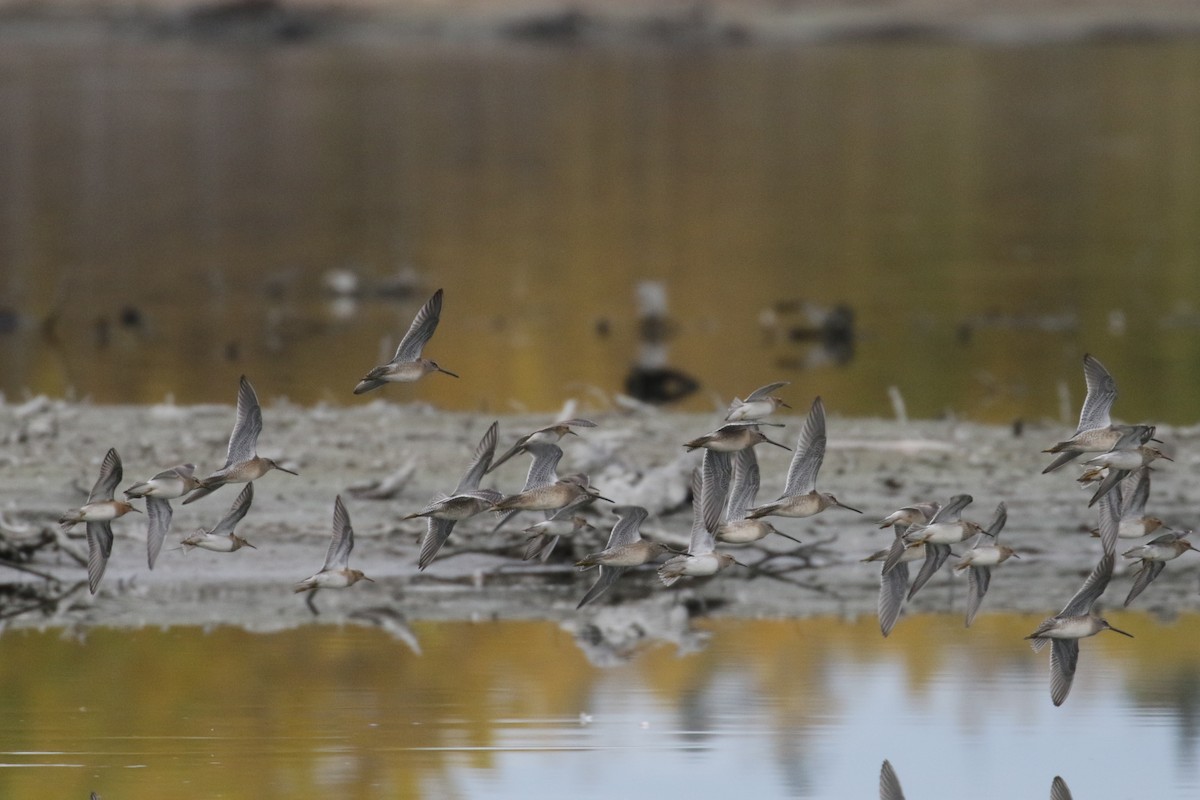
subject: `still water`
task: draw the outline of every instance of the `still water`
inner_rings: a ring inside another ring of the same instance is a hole
[[[263,396],[351,404],[350,388],[396,342],[422,300],[440,285],[447,289],[443,323],[427,353],[464,378],[434,377],[415,387],[387,387],[386,396],[460,409],[556,410],[567,396],[608,396],[622,390],[638,349],[633,296],[639,280],[663,284],[673,325],[664,362],[701,384],[686,404],[696,411],[772,380],[793,380],[796,405],[819,391],[836,414],[889,415],[888,386],[898,386],[915,417],[950,413],[994,421],[1058,416],[1082,396],[1081,355],[1094,351],[1124,388],[1115,413],[1127,419],[1191,424],[1200,415],[1200,45],[1190,42],[1009,47],[916,43],[799,47],[566,48],[527,46],[242,46],[120,39],[67,43],[6,41],[0,53],[0,389],[11,399],[27,391],[90,397],[99,402],[232,402],[238,374],[249,373]],[[841,303],[853,313],[852,338],[828,348],[805,338],[824,312]],[[335,268],[354,271],[364,289],[357,299],[328,297],[322,277]],[[413,290],[408,298],[381,297],[384,282],[401,273]]]
[[[672,645],[648,645],[614,667],[593,666],[569,633],[547,622],[414,623],[421,653],[375,629],[316,625],[276,634],[251,634],[236,629],[92,630],[80,637],[56,631],[9,631],[0,641],[0,796],[82,798],[95,789],[107,800],[166,797],[229,798],[535,798],[744,797],[874,798],[882,759],[894,764],[908,798],[1046,798],[1054,775],[1061,775],[1079,799],[1195,798],[1200,788],[1200,616],[1188,615],[1166,624],[1142,614],[1117,614],[1113,623],[1137,633],[1137,640],[1100,636],[1083,643],[1079,672],[1067,704],[1056,710],[1048,697],[1047,657],[1031,653],[1020,639],[1038,623],[1033,617],[993,614],[964,631],[957,617],[913,616],[888,640],[881,640],[874,620],[702,621],[706,645],[683,652]]]

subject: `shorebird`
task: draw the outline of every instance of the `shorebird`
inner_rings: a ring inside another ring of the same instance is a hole
[[[563,452],[556,444],[527,444],[526,449],[533,457],[524,489],[519,493],[503,497],[492,506],[493,510],[506,512],[494,530],[499,530],[517,511],[530,510],[555,511],[585,499],[589,500],[601,499],[612,502],[598,493],[590,484],[586,475],[574,474],[561,479],[557,477],[556,468]]]
[[[561,537],[570,535],[584,528],[593,528],[584,518],[575,513],[584,506],[593,502],[593,497],[587,495],[581,497],[571,504],[551,513],[546,519],[521,531],[529,535],[523,555],[524,560],[537,559],[544,563],[549,558]]]
[[[1050,663],[1051,681],[1051,699],[1055,706],[1060,706],[1065,700],[1070,690],[1076,669],[1079,652],[1078,639],[1092,636],[1106,629],[1133,638],[1132,634],[1115,628],[1093,612],[1094,604],[1104,592],[1111,578],[1115,557],[1113,553],[1105,553],[1077,593],[1058,614],[1043,621],[1033,633],[1026,637],[1035,652],[1039,652],[1047,642],[1052,643]],[[1102,504],[1101,527],[1115,526],[1117,522],[1115,512]]]
[[[361,580],[375,582],[361,571],[348,568],[348,560],[354,545],[354,535],[349,516],[339,494],[335,499],[331,540],[322,569],[317,573],[296,584],[294,592],[298,593],[313,590],[305,601],[314,614],[318,613],[312,600],[317,589],[340,589],[352,586]]]
[[[234,531],[236,526],[247,514],[253,501],[253,483],[248,483],[238,495],[228,512],[212,529],[206,530],[202,528],[180,542],[186,551],[197,547],[215,552],[234,552],[244,547],[257,548],[245,539],[236,535]]]
[[[1173,532],[1161,535],[1147,543],[1131,549],[1124,553],[1124,557],[1140,559],[1140,568],[1135,575],[1134,582],[1124,603],[1125,608],[1151,583],[1161,574],[1167,561],[1173,560],[1189,550],[1198,550],[1187,538],[1191,531]]]
[[[769,425],[782,428],[782,424],[755,422],[732,422],[724,425],[716,430],[688,442],[683,445],[689,452],[699,448],[724,453],[735,452],[765,442],[789,450],[786,446],[770,439],[758,429],[760,425]]]
[[[998,536],[1007,521],[1006,503],[1001,502],[997,507],[996,516],[986,529],[977,537],[974,546],[966,551],[954,568],[957,571],[968,570],[968,596],[965,620],[965,626],[970,628],[990,584],[991,568],[1005,562],[1009,557],[1020,558],[1012,548],[997,544]]]
[[[1052,781],[1050,792],[1050,800],[1073,800],[1072,795],[1066,782],[1060,776],[1056,776]]]
[[[147,544],[148,566],[153,569],[165,537],[169,530],[173,513],[169,500],[180,498],[201,485],[199,480],[194,477],[194,465],[189,463],[176,466],[158,473],[148,480],[134,485],[124,491],[126,498],[144,498],[146,502],[146,511],[148,519]]]
[[[1151,440],[1154,434],[1154,427],[1143,425],[1114,425],[1111,421],[1111,408],[1117,396],[1116,384],[1111,375],[1097,359],[1088,354],[1084,356],[1084,370],[1087,392],[1076,431],[1070,439],[1058,443],[1042,452],[1058,455],[1043,471],[1043,475],[1055,470],[1086,452],[1108,452],[1127,434],[1134,433],[1139,445]]]
[[[788,385],[788,382],[777,382],[761,387],[750,394],[744,400],[735,397],[728,410],[725,420],[731,422],[760,419],[771,414],[779,408],[792,408],[780,398],[770,396],[777,390]]]
[[[1102,542],[1106,553],[1115,551],[1116,538],[1140,538],[1150,534],[1159,529],[1171,530],[1160,517],[1145,515],[1145,509],[1150,489],[1150,468],[1146,467],[1134,471],[1124,479],[1116,490],[1114,497],[1120,513],[1118,529],[1112,541]],[[1097,528],[1092,533],[1097,537],[1101,534]]]
[[[670,550],[665,545],[645,539],[640,535],[640,528],[648,515],[647,509],[639,506],[616,506],[612,509],[619,519],[613,527],[604,550],[586,556],[575,564],[582,570],[598,566],[598,578],[578,604],[577,609],[598,599],[630,568],[647,564]]]
[[[751,447],[733,454],[732,477],[728,499],[715,534],[717,541],[733,544],[745,544],[763,539],[772,532],[799,543],[798,539],[780,531],[764,519],[747,519],[747,511],[754,503],[760,484],[760,474],[756,455]]]
[[[701,466],[693,474],[692,482],[693,504],[693,523],[688,553],[672,557],[659,568],[658,574],[663,584],[669,586],[684,576],[711,576],[737,562],[732,555],[715,552],[715,532],[719,524],[730,479],[730,460],[727,454],[709,450],[705,452]]]
[[[1112,449],[1087,461],[1089,468],[1078,480],[1085,483],[1098,476],[1101,471],[1106,471],[1089,503],[1089,508],[1119,484],[1135,470],[1145,467],[1160,458],[1173,462],[1173,459],[1157,448],[1141,443],[1141,431],[1133,430],[1124,435]]]
[[[885,759],[882,763],[881,767],[879,783],[879,792],[880,800],[906,800],[897,775],[889,761]]]
[[[405,520],[423,517],[427,518],[427,529],[421,540],[417,568],[422,571],[430,564],[447,540],[457,522],[491,509],[492,505],[501,498],[500,492],[492,489],[479,490],[479,483],[491,463],[497,440],[498,422],[492,422],[475,449],[473,457],[466,471],[450,495],[439,494],[421,511],[405,516]]]
[[[95,594],[111,553],[114,538],[110,522],[136,509],[128,502],[113,499],[115,489],[122,479],[123,470],[120,457],[115,448],[109,448],[102,462],[99,476],[85,504],[79,508],[65,514],[58,520],[65,530],[69,530],[80,522],[86,523],[86,536],[89,548],[88,567],[88,581],[91,594]]]
[[[909,546],[903,537],[913,525],[923,525],[929,522],[940,508],[940,503],[919,503],[903,508],[886,518],[895,521],[888,523],[894,525],[895,537],[891,547],[877,551],[862,562],[886,562],[881,572],[880,592],[878,602],[878,614],[882,636],[887,637],[897,622],[909,587],[909,576],[908,563],[926,558],[925,544]],[[892,565],[890,569],[885,565],[890,561]]]
[[[921,568],[909,589],[907,597],[910,601],[915,595],[942,566],[951,554],[951,544],[964,541],[972,535],[983,532],[977,523],[960,519],[963,509],[973,501],[973,496],[966,494],[961,494],[953,497],[937,511],[927,524],[910,528],[904,536],[910,546],[924,544],[925,558]],[[899,562],[897,556],[890,554],[883,567],[885,573],[891,572]]]
[[[373,368],[362,378],[353,391],[356,395],[365,393],[381,386],[388,382],[414,382],[430,372],[440,372],[458,378],[457,374],[444,369],[435,362],[422,357],[422,351],[436,330],[439,321],[443,294],[443,290],[439,288],[418,312],[406,334],[399,344],[391,361]]]
[[[186,505],[206,496],[227,483],[247,483],[257,479],[273,469],[296,475],[297,473],[280,465],[272,459],[258,456],[256,450],[257,440],[262,428],[261,408],[255,391],[245,375],[240,377],[235,422],[228,444],[226,461],[223,468],[200,480],[200,484],[182,503]]]
[[[858,509],[840,503],[833,494],[816,491],[816,479],[823,462],[826,446],[826,424],[824,407],[821,398],[816,397],[798,438],[787,476],[784,492],[777,501],[752,508],[747,513],[747,518],[754,519],[766,516],[779,516],[800,518],[812,516],[829,508],[835,507],[861,513]]]
[[[541,428],[521,437],[512,447],[492,463],[487,472],[491,472],[520,452],[524,452],[529,444],[544,443],[555,444],[565,435],[578,435],[570,428],[575,427],[596,427],[596,423],[589,420],[578,418],[572,418]]]

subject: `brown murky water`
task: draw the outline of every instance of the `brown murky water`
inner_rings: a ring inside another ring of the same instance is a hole
[[[1007,47],[912,44],[771,48],[581,49],[492,45],[469,48],[236,47],[124,40],[62,44],[5,42],[0,67],[0,390],[90,396],[102,403],[231,401],[237,374],[249,373],[264,396],[348,404],[355,380],[393,345],[422,299],[438,285],[447,288],[443,323],[428,353],[463,376],[386,389],[388,397],[462,409],[555,409],[567,396],[620,391],[637,351],[633,291],[642,279],[663,282],[674,327],[666,362],[702,383],[688,406],[700,410],[773,379],[795,380],[798,404],[819,391],[839,414],[890,414],[885,387],[898,385],[916,417],[949,412],[992,421],[1059,415],[1059,381],[1081,396],[1080,355],[1097,352],[1119,378],[1121,417],[1187,423],[1200,418],[1200,296],[1200,46],[1190,43]],[[321,277],[334,268],[354,270],[369,289],[402,271],[416,284],[409,299],[330,299]],[[853,310],[853,345],[827,348],[797,339],[811,323],[805,305]]]
[[[0,792],[6,797],[85,797],[94,790],[106,798],[543,797],[659,797],[670,787],[682,795],[828,798],[875,797],[881,760],[892,760],[909,797],[1044,797],[1053,775],[1062,774],[1077,798],[1194,797],[1200,788],[1200,745],[1196,724],[1198,617],[1190,613],[1167,627],[1143,614],[1119,614],[1113,622],[1138,634],[1136,643],[1114,636],[1085,641],[1073,694],[1059,710],[1049,704],[1046,654],[1033,655],[1019,638],[1037,624],[1035,617],[987,614],[968,632],[954,616],[912,616],[890,640],[881,640],[873,620],[726,621],[702,623],[691,648],[650,643],[616,666],[594,667],[571,636],[552,623],[416,623],[421,655],[376,629],[309,626],[277,634],[255,635],[232,629],[91,630],[81,639],[52,632],[13,631],[0,638]],[[1125,769],[1097,769],[1100,764],[1142,765]]]

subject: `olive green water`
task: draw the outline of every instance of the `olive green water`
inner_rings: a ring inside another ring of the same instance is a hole
[[[1118,416],[1184,424],[1200,419],[1200,295],[1200,46],[1189,42],[1018,47],[906,44],[771,48],[354,47],[338,45],[246,47],[124,40],[62,44],[6,42],[0,58],[0,387],[10,399],[28,391],[91,397],[103,403],[231,401],[237,374],[248,373],[264,396],[345,403],[357,378],[394,345],[421,301],[439,285],[447,289],[442,325],[426,353],[462,376],[385,389],[390,397],[464,409],[556,409],[566,397],[619,392],[636,352],[635,285],[645,278],[664,282],[675,327],[667,362],[702,382],[687,406],[699,410],[772,380],[796,380],[797,403],[818,391],[838,414],[888,415],[887,386],[899,386],[913,416],[953,413],[992,421],[1060,416],[1059,383],[1067,381],[1072,415],[1082,393],[1079,358],[1097,353],[1122,385]],[[803,304],[848,305],[855,313],[853,352],[839,365],[821,348],[788,337],[808,323]],[[320,276],[345,267],[369,284],[410,269],[418,285],[408,300],[330,301]]]

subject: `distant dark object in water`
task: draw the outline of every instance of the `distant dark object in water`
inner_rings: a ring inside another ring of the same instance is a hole
[[[638,400],[653,404],[662,404],[677,401],[695,392],[699,387],[699,383],[692,377],[678,370],[669,367],[649,368],[634,365],[625,379],[625,392]]]
[[[139,330],[143,327],[144,319],[141,310],[134,306],[126,306],[121,309],[118,317],[119,323],[122,327]]]
[[[172,27],[168,32],[202,36],[283,41],[297,41],[310,38],[317,33],[319,28],[317,16],[320,12],[295,8],[278,0],[219,0],[213,3],[198,5],[187,12],[180,25]]]
[[[569,9],[564,11],[540,14],[515,21],[505,26],[502,30],[506,35],[517,39],[546,42],[573,42],[583,34],[588,24],[588,19],[583,13],[575,9]]]
[[[224,352],[224,358],[228,361],[237,361],[240,357],[240,343],[236,341],[230,341],[225,345]]]
[[[0,335],[14,333],[18,329],[19,321],[18,314],[11,308],[0,306]]]
[[[595,332],[598,337],[602,339],[608,338],[611,332],[611,321],[607,318],[599,318],[595,324]]]
[[[787,331],[787,338],[792,341],[818,341],[830,348],[843,345],[853,345],[855,338],[855,317],[853,309],[844,304],[838,304],[817,318],[813,324],[790,327]]]

